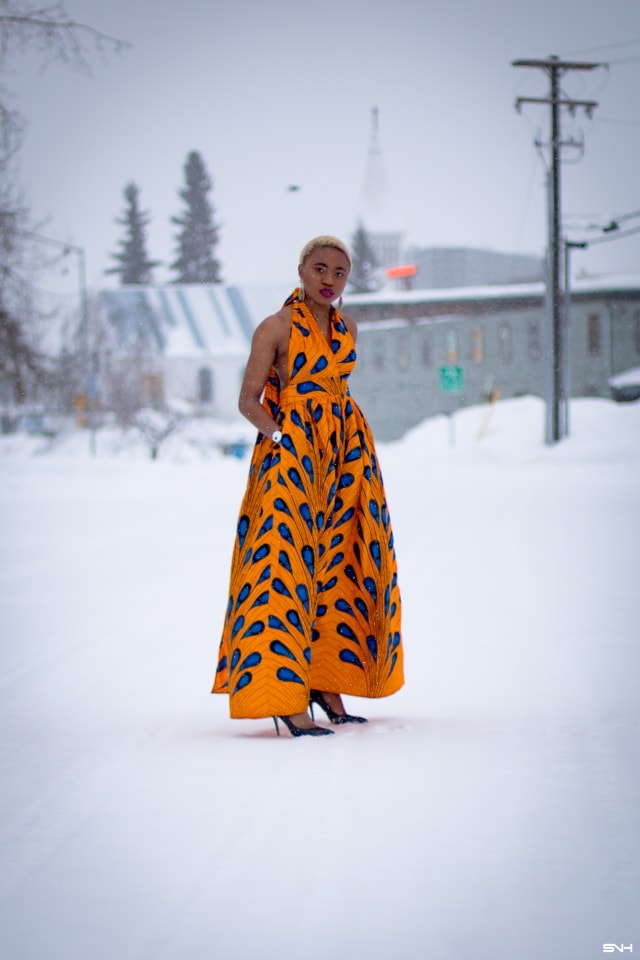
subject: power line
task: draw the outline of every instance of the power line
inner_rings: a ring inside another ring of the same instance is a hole
[[[604,226],[600,223],[591,223],[584,229],[600,230],[604,232],[611,232],[620,228],[618,223],[637,218],[640,214],[640,209],[632,212],[613,216],[608,223]],[[584,213],[586,214],[575,214],[565,218],[565,224],[572,220],[599,220],[601,221],[605,219],[602,214]]]
[[[640,209],[629,213],[615,216],[613,219],[614,222],[619,223],[627,220],[636,218],[636,217],[640,216]]]
[[[640,126],[640,121],[633,121],[625,120],[618,118],[604,117],[599,114],[598,121],[601,123],[610,123],[628,126],[633,126],[635,127]]]
[[[630,57],[614,60],[610,60],[607,65],[617,65],[631,63],[635,63],[640,62],[640,57]]]
[[[605,242],[609,242],[633,235],[640,233],[640,227],[636,227],[631,229],[620,232],[615,228],[608,232],[606,236],[598,237],[584,242],[584,246],[591,246],[595,244],[599,244]]]
[[[640,44],[640,38],[624,41],[619,41],[614,43],[582,50],[565,52],[562,56],[581,56],[590,54],[605,50],[614,49],[625,46]]]

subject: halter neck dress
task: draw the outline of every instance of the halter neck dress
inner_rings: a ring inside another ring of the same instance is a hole
[[[280,445],[260,433],[253,451],[247,487],[242,502],[233,553],[229,595],[213,692],[229,694],[231,718],[257,718],[306,712],[310,689],[374,698],[391,695],[403,685],[401,605],[393,537],[382,478],[369,425],[348,390],[347,380],[356,363],[355,342],[339,313],[332,308],[329,339],[322,333],[306,305],[297,301],[295,291],[284,304],[291,305],[291,329],[288,350],[289,383],[281,390],[275,368],[271,371],[262,400],[283,433]]]

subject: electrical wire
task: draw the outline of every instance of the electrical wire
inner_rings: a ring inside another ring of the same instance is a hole
[[[610,49],[614,49],[623,46],[628,46],[636,44],[640,45],[640,37],[636,39],[624,41],[620,41],[610,44],[603,45],[586,49],[570,51],[566,51],[560,55],[563,57],[574,56],[580,56]]]
[[[536,174],[539,170],[539,159],[534,152],[532,158],[532,162],[523,206],[520,217],[520,222],[518,226],[514,240],[514,249],[520,249],[524,238],[528,220],[529,220],[531,203],[534,190],[534,183],[536,178]]]
[[[640,210],[618,216],[613,216],[613,221],[617,223],[632,219],[640,216]]]
[[[640,121],[635,121],[623,120],[619,118],[604,117],[598,114],[597,121],[601,123],[610,123],[629,126],[640,126]]]
[[[615,231],[608,235],[585,241],[586,245],[589,247],[593,245],[609,242],[640,233],[640,226],[629,230],[621,232]]]

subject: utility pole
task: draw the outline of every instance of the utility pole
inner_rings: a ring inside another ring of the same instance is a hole
[[[546,60],[512,60],[512,66],[543,69],[550,78],[549,95],[545,98],[535,98],[521,97],[516,100],[516,108],[519,112],[523,103],[545,104],[551,106],[551,147],[548,268],[547,275],[547,300],[550,306],[551,326],[548,348],[551,354],[551,376],[547,391],[546,443],[551,444],[560,440],[563,434],[561,412],[562,398],[566,391],[564,354],[566,347],[563,331],[563,300],[561,282],[561,225],[560,156],[561,138],[560,107],[566,106],[572,111],[579,107],[584,108],[589,116],[598,104],[594,101],[570,99],[562,96],[560,90],[560,77],[565,73],[575,70],[592,70],[602,65],[598,63],[567,61],[562,61],[556,56],[551,56]]]

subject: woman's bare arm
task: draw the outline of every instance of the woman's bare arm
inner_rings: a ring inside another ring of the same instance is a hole
[[[256,329],[253,336],[250,354],[245,371],[238,404],[241,414],[261,432],[269,437],[279,426],[263,407],[260,401],[269,374],[273,366],[277,364],[286,348],[289,330],[287,319],[280,314],[275,314],[265,319]]]

